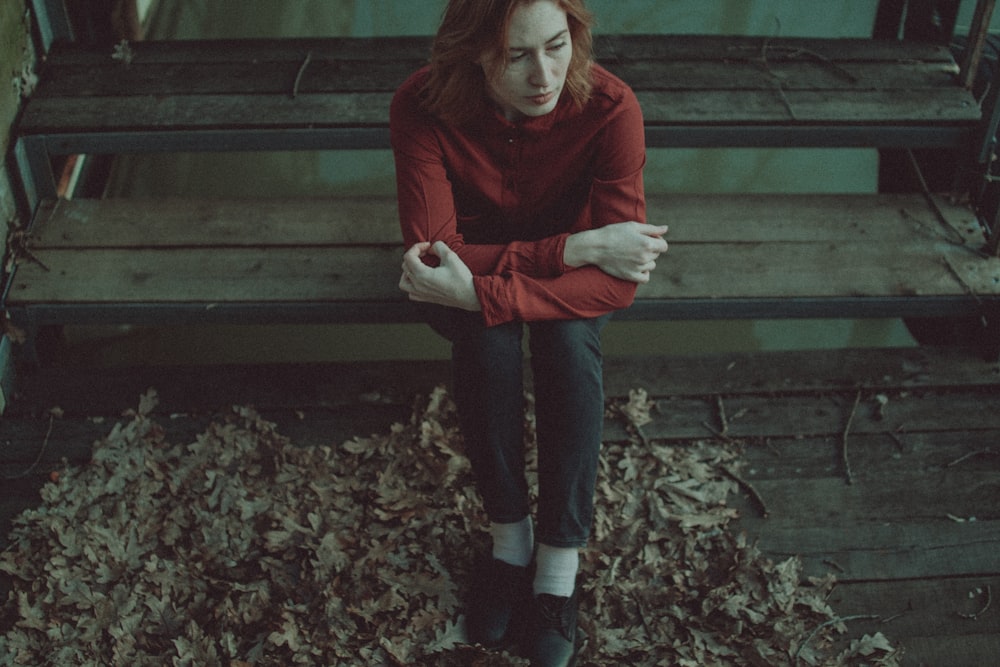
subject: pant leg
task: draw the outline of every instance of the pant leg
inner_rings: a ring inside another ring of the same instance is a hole
[[[465,447],[487,515],[495,523],[510,523],[519,521],[529,515],[529,498],[525,472],[523,354],[522,347],[523,325],[515,322],[486,328],[479,314],[437,306],[426,307],[427,319],[433,329],[452,343],[452,392],[458,411]]]
[[[594,495],[604,418],[603,372],[600,333],[610,316],[594,319],[531,323],[529,340],[535,392],[539,475],[537,531],[538,541],[555,547],[584,547],[589,537],[593,515]]]

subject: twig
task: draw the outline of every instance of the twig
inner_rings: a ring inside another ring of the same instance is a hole
[[[986,448],[976,451],[970,452],[947,464],[944,468],[950,468],[958,465],[970,459],[983,455],[995,455],[999,453],[991,448]]]
[[[891,616],[881,619],[880,623],[884,625],[903,617],[910,613],[913,608],[911,603],[906,609]]]
[[[984,305],[981,298],[958,271],[956,267],[951,262],[947,256],[942,255],[941,259],[950,272],[963,288],[975,301],[978,306],[983,309]],[[984,329],[989,327],[985,316],[981,316],[980,319]]]
[[[639,438],[640,442],[643,447],[648,449],[649,445],[649,440],[644,431],[640,425],[633,422],[628,422],[633,426],[636,433]]]
[[[15,260],[26,259],[36,264],[47,272],[52,270],[34,254],[29,246],[32,240],[30,235],[22,230],[18,230],[8,235],[7,239],[8,245]]]
[[[760,62],[764,70],[776,84],[776,89],[792,121],[797,120],[797,116],[785,91],[782,80],[772,70],[768,61],[767,53],[770,48],[771,37],[766,37],[761,48]],[[777,28],[779,33],[781,28],[779,20]]]
[[[853,474],[849,460],[848,443],[850,428],[860,402],[862,391],[859,389],[856,395],[852,409],[843,432],[841,446],[841,456],[847,484],[853,484]]]
[[[935,200],[912,149],[907,149],[907,154],[909,162],[915,176],[918,180],[922,193],[924,197],[939,223],[952,238],[947,240],[955,245],[965,246],[965,240],[961,233],[957,230],[945,216]]]
[[[719,438],[729,443],[733,442],[733,439],[727,435],[721,432],[705,421],[701,421],[701,425],[714,435]]]
[[[986,612],[990,608],[992,601],[992,590],[990,585],[987,585],[986,590],[986,600],[985,604],[981,610],[972,614],[966,614],[959,612],[958,614],[961,618],[969,620],[976,620]]]
[[[893,440],[897,447],[900,452],[903,453],[906,451],[906,445],[904,441],[898,436],[896,432],[886,431],[886,435]]]
[[[25,470],[17,474],[3,477],[4,480],[12,480],[24,478],[33,473],[40,463],[48,445],[53,427],[55,417],[54,413],[50,413],[48,427],[41,446],[37,455],[33,463]]]
[[[775,446],[770,437],[764,437],[764,444],[773,454],[779,458],[781,458],[782,454],[780,450]]]
[[[831,559],[823,559],[823,563],[828,565],[832,567],[838,571],[838,572],[843,573],[846,571],[839,563]]]
[[[856,615],[854,616],[840,617],[832,619],[821,624],[816,628],[813,631],[799,647],[793,656],[796,663],[798,663],[799,654],[812,640],[820,631],[827,627],[838,624],[858,620],[880,620],[881,617],[877,615]]]
[[[795,47],[777,47],[776,50],[784,51],[793,57],[801,55],[806,55],[819,61],[826,65],[833,71],[852,83],[859,83],[859,78],[829,58],[817,52],[808,49]]]
[[[756,505],[763,519],[769,517],[769,511],[766,504],[761,496],[754,486],[740,476],[728,466],[722,466],[723,472],[734,481],[750,496],[752,501]]]
[[[294,100],[297,96],[301,80],[306,70],[312,59],[313,54],[311,49],[307,53],[297,72],[293,85],[291,97]]]
[[[947,256],[942,255],[941,258],[943,262],[953,276],[959,283],[967,293],[975,299],[978,305],[983,306],[982,302],[979,296],[971,286],[958,271],[956,267],[951,262]]]
[[[729,427],[723,400],[721,396],[717,396],[716,399],[721,429],[721,433],[725,435],[728,434],[728,429]]]

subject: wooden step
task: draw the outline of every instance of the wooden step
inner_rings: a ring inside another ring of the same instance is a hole
[[[93,321],[138,323],[251,321],[260,322],[411,321],[414,315],[397,286],[401,247],[395,201],[390,197],[301,200],[54,200],[41,206],[28,244],[7,287],[6,305],[14,319],[34,325]],[[649,220],[669,224],[671,248],[623,318],[664,318],[973,316],[1000,304],[1000,259],[977,252],[984,239],[972,212],[936,199],[936,209],[921,195],[668,195],[649,197]]]
[[[112,153],[133,150],[214,150],[303,148],[388,147],[388,107],[393,91],[429,57],[429,37],[270,40],[143,42],[129,45],[128,61],[77,44],[57,44],[47,56],[40,86],[28,103],[16,131],[19,136],[46,136],[49,152]],[[957,81],[958,67],[945,47],[895,41],[675,35],[597,35],[595,42],[596,59],[633,86],[644,109],[649,146],[802,145],[961,146],[980,117],[979,104]]]

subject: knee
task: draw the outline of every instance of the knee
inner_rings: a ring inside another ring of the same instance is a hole
[[[532,348],[532,353],[541,355],[552,354],[563,356],[580,354],[586,356],[593,354],[600,355],[601,332],[604,322],[600,320],[586,319],[582,320],[573,320],[546,322],[531,330],[531,341],[535,344]]]

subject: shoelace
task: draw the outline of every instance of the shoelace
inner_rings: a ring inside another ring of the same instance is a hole
[[[559,631],[562,635],[568,635],[566,628],[566,620],[564,615],[569,599],[546,595],[541,595],[538,601],[539,617],[539,627],[546,629],[551,629]]]

